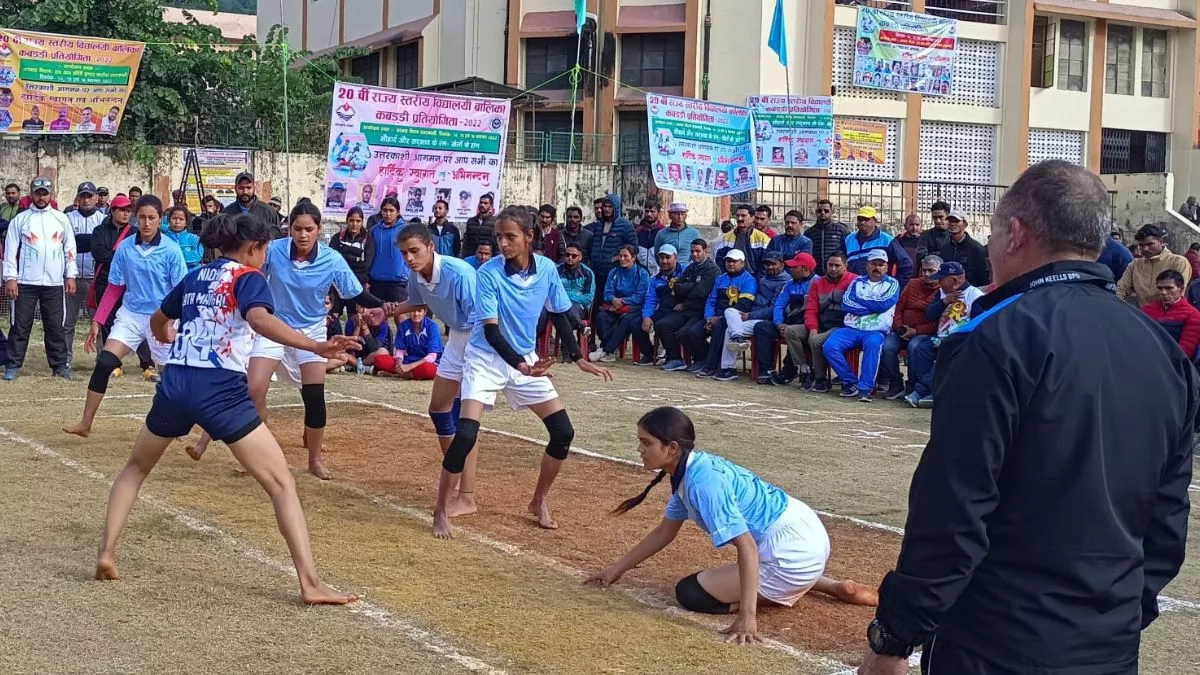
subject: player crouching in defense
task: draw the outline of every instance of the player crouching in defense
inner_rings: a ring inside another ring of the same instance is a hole
[[[356,601],[358,596],[335,592],[320,581],[311,549],[307,524],[286,459],[274,436],[262,422],[248,391],[246,374],[253,333],[261,334],[278,343],[331,357],[343,356],[346,350],[358,347],[352,339],[341,336],[319,343],[294,330],[273,315],[273,298],[261,270],[271,236],[266,225],[252,215],[218,216],[206,224],[201,236],[205,248],[221,250],[222,257],[190,273],[168,294],[149,322],[158,341],[171,344],[164,372],[146,420],[128,460],[112,485],[95,573],[96,580],[116,579],[115,546],[142,484],[173,439],[188,434],[194,424],[229,446],[235,457],[270,495],[279,528],[287,543],[300,583],[302,600],[309,604],[344,604]],[[173,326],[177,319],[180,323],[177,333]]]
[[[617,581],[623,574],[658,553],[674,540],[685,520],[691,520],[707,533],[717,548],[733,542],[738,554],[738,564],[703,570],[679,581],[675,588],[678,604],[690,611],[713,614],[738,613],[736,621],[721,633],[728,635],[727,641],[742,644],[760,642],[755,614],[758,604],[790,606],[812,589],[852,604],[877,606],[878,591],[850,581],[836,581],[823,575],[831,547],[823,524],[811,508],[744,468],[715,455],[694,450],[695,432],[691,419],[676,407],[660,407],[645,414],[638,422],[639,451],[645,468],[660,472],[641,494],[622,503],[613,513],[622,514],[639,505],[659,482],[669,475],[672,491],[663,521],[625,556],[586,581],[603,588]]]

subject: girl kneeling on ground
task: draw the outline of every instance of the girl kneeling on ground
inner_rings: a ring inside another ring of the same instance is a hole
[[[663,521],[625,556],[586,581],[605,588],[673,542],[685,520],[691,520],[707,533],[716,548],[732,543],[737,548],[738,564],[702,570],[677,582],[675,591],[679,605],[690,611],[713,614],[738,613],[737,619],[724,632],[730,641],[742,644],[760,641],[755,617],[758,604],[790,606],[812,589],[852,604],[875,606],[878,602],[878,591],[850,581],[836,581],[823,575],[831,547],[823,524],[811,508],[744,468],[715,455],[694,450],[695,432],[691,419],[676,407],[660,407],[645,414],[638,422],[639,451],[645,468],[660,472],[640,495],[625,501],[613,512],[621,515],[641,503],[658,483],[669,475],[672,492]]]

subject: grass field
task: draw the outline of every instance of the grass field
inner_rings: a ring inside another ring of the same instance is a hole
[[[41,351],[31,350],[24,377],[0,385],[0,455],[7,479],[0,495],[0,572],[15,582],[0,598],[0,672],[191,672],[235,668],[250,672],[721,673],[844,673],[860,659],[871,610],[808,596],[793,609],[763,610],[759,627],[770,640],[763,647],[727,647],[715,632],[730,619],[701,617],[676,609],[671,593],[675,580],[704,566],[734,559],[732,551],[714,551],[690,524],[676,543],[606,592],[580,582],[634,544],[659,518],[669,490],[662,485],[642,507],[618,519],[606,514],[617,502],[638,492],[651,476],[635,465],[634,421],[645,409],[668,403],[685,408],[697,423],[701,447],[744,464],[821,511],[834,545],[829,574],[874,584],[895,563],[909,480],[927,436],[928,413],[881,401],[868,405],[745,383],[719,383],[618,364],[611,385],[559,366],[556,381],[577,429],[576,448],[551,495],[558,531],[539,530],[525,512],[542,450],[543,429],[534,416],[502,408],[485,418],[480,460],[479,513],[456,521],[457,539],[443,543],[430,537],[429,515],[440,457],[425,411],[429,385],[348,375],[331,376],[327,463],[336,479],[322,483],[304,474],[299,396],[286,387],[271,390],[271,425],[295,468],[320,567],[329,582],[366,598],[351,608],[304,608],[266,497],[252,480],[237,474],[229,451],[217,445],[197,464],[175,443],[148,481],[118,551],[122,581],[89,582],[109,482],[124,462],[153,393],[153,386],[130,376],[114,381],[91,438],[79,440],[58,430],[81,411],[89,357],[77,355],[81,374],[71,383],[48,378]],[[1200,573],[1192,555],[1180,576],[1165,592],[1163,617],[1144,635],[1143,673],[1200,672],[1195,636],[1200,626]]]

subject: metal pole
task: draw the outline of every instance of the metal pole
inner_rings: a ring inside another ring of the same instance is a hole
[[[284,208],[289,210],[292,203],[290,199],[290,131],[288,101],[288,85],[287,81],[289,65],[289,44],[286,28],[282,34],[282,72],[283,84],[282,88],[283,94],[284,155],[285,167]],[[284,1],[280,0],[279,5],[281,19],[284,15]]]

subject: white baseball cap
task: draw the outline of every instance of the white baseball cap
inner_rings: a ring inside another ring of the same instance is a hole
[[[726,254],[725,259],[728,260],[733,259],[731,260],[745,261],[746,259],[745,254],[739,249],[732,249]]]

